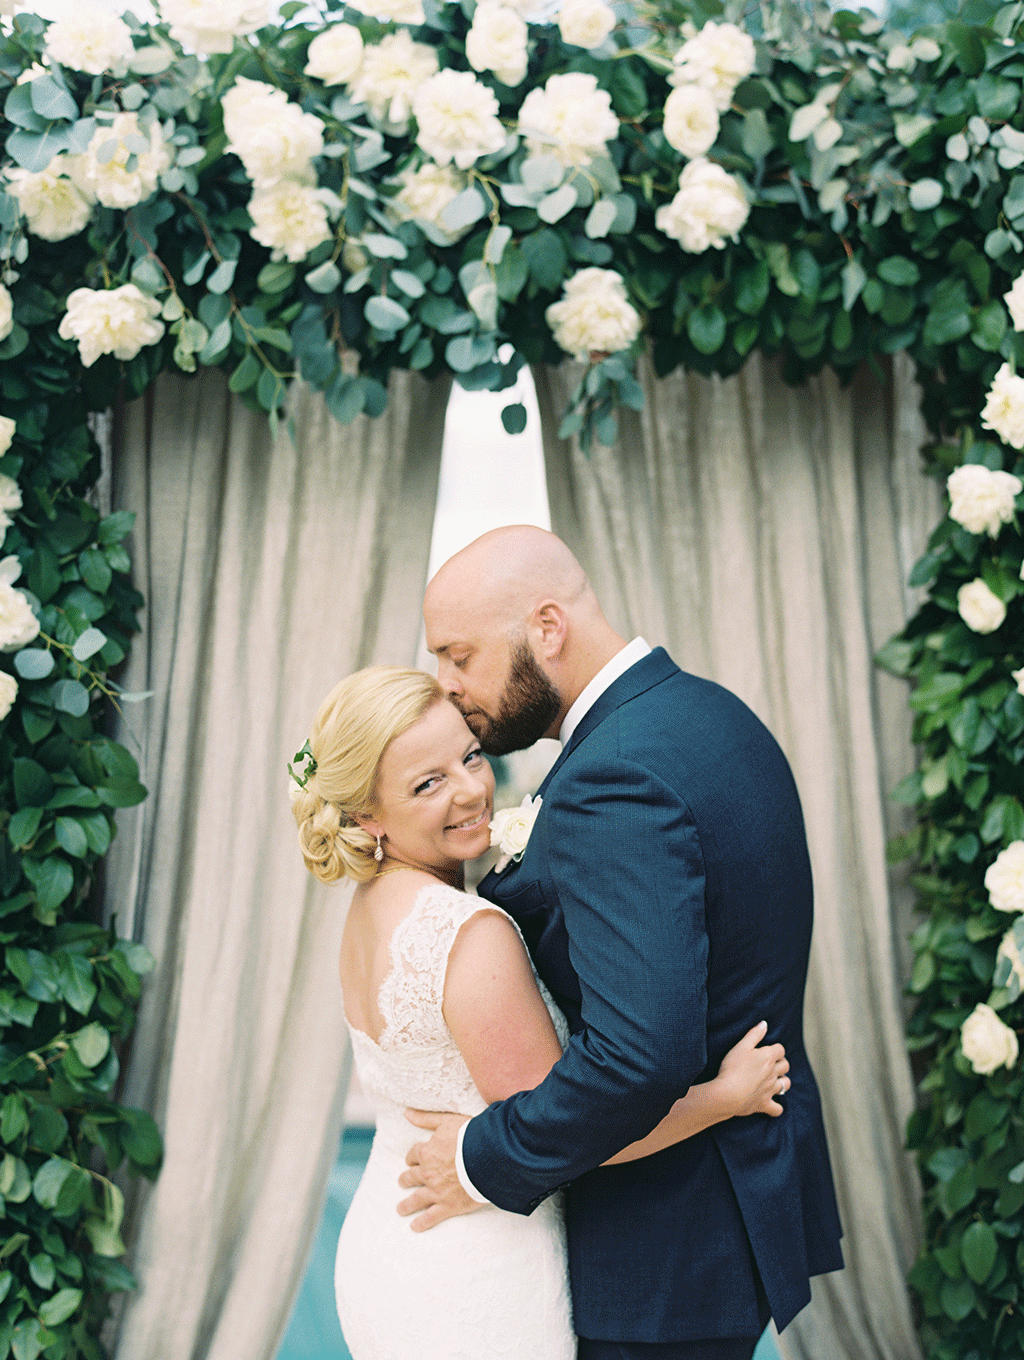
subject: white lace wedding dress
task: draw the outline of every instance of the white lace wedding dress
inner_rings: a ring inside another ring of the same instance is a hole
[[[378,1006],[385,1025],[378,1042],[349,1025],[360,1082],[375,1105],[377,1129],[367,1166],[343,1225],[336,1261],[335,1290],[343,1333],[354,1360],[573,1360],[577,1349],[571,1323],[562,1217],[557,1195],[545,1200],[528,1218],[491,1207],[445,1221],[429,1231],[416,1234],[395,1207],[407,1192],[397,1185],[409,1147],[428,1136],[404,1118],[405,1107],[476,1114],[486,1107],[441,1015],[447,959],[459,928],[478,910],[496,910],[481,900],[439,883],[422,888],[391,940],[391,967],[379,990]],[[544,998],[564,1045],[567,1035],[564,1019],[545,991]]]

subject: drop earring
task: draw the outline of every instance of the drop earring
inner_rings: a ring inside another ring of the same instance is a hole
[[[373,856],[378,865],[384,860],[384,852],[381,845],[380,835],[376,835],[376,847]]]

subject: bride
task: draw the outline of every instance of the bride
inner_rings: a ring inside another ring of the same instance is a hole
[[[475,736],[429,674],[390,667],[370,667],[337,684],[316,714],[293,805],[307,867],[325,883],[349,877],[357,883],[344,929],[340,966],[341,984],[359,1080],[376,1105],[377,1129],[367,1167],[341,1231],[335,1275],[338,1312],[353,1360],[572,1360],[576,1351],[568,1292],[564,1235],[557,1195],[525,1217],[487,1206],[422,1233],[396,1212],[405,1153],[423,1134],[403,1117],[406,1107],[475,1115],[495,1101],[540,1083],[568,1040],[566,1022],[536,977],[516,925],[503,911],[463,891],[465,864],[489,849],[494,778]],[[617,1153],[612,1163],[645,1157],[731,1116],[782,1113],[773,1097],[789,1086],[782,1046],[756,1047],[765,1030],[760,1024],[726,1055],[716,1079],[691,1088],[649,1136]]]

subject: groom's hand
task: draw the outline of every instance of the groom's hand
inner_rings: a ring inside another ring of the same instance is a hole
[[[408,1168],[399,1178],[400,1186],[416,1191],[398,1204],[398,1213],[404,1216],[414,1215],[411,1225],[413,1231],[425,1231],[448,1218],[473,1212],[483,1206],[468,1195],[459,1181],[456,1166],[457,1134],[467,1119],[465,1115],[407,1110],[406,1117],[418,1127],[433,1131],[429,1141],[414,1145],[405,1156]]]

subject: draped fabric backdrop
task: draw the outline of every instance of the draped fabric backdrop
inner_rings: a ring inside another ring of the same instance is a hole
[[[337,679],[371,660],[413,664],[432,525],[448,383],[396,377],[386,416],[342,427],[328,415],[322,399],[299,385],[293,394],[294,443],[284,429],[272,441],[266,419],[230,396],[221,373],[204,371],[195,379],[162,377],[148,397],[122,412],[114,436],[114,506],[137,511],[132,560],[147,606],[124,686],[154,695],[125,711],[117,736],[136,752],[151,797],[125,817],[108,862],[108,904],[124,933],[146,944],[156,956],[126,1071],[125,1102],[152,1110],[165,1135],[166,1161],[158,1181],[131,1213],[132,1263],[142,1287],[127,1303],[116,1344],[119,1360],[270,1360],[279,1344],[318,1221],[327,1177],[337,1152],[348,1056],[336,967],[346,892],[317,885],[302,866],[288,804],[286,764],[303,742],[318,704]]]
[[[873,669],[872,653],[905,622],[910,604],[902,585],[940,514],[939,491],[921,476],[918,454],[924,436],[906,363],[898,362],[885,385],[863,372],[847,389],[828,373],[795,390],[785,386],[775,365],[756,356],[730,381],[677,373],[660,382],[645,368],[646,410],[621,415],[619,443],[584,454],[553,435],[577,375],[569,366],[537,372],[553,530],[576,550],[617,628],[665,645],[682,667],[719,681],[740,695],[773,730],[791,761],[804,806],[816,887],[816,922],[806,1007],[808,1049],[820,1081],[844,1227],[847,1270],[816,1282],[814,1304],[788,1328],[779,1346],[788,1360],[907,1360],[919,1354],[904,1282],[917,1247],[917,1180],[901,1145],[914,1094],[902,1027],[900,952],[911,919],[905,884],[886,873],[884,845],[901,820],[885,795],[913,764],[906,687]]]

